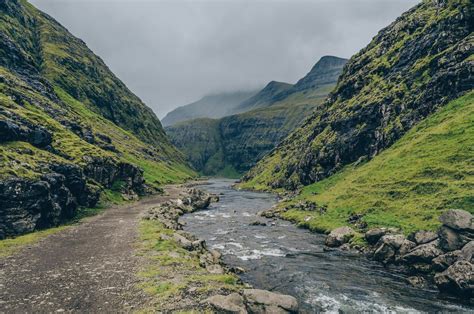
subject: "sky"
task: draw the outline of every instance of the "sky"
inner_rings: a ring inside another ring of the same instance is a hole
[[[90,49],[102,58],[114,73],[161,118],[168,112],[177,107],[197,100],[205,95],[220,92],[258,89],[273,80],[293,83],[306,74],[321,56],[330,55],[348,58],[367,45],[380,29],[390,24],[396,17],[416,4],[418,0],[189,0],[29,0],[36,6],[56,19],[72,33],[86,42]]]

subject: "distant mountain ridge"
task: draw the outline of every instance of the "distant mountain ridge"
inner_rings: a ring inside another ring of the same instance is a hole
[[[254,96],[243,102],[236,110],[244,112],[219,119],[200,118],[181,122],[165,128],[173,144],[181,150],[195,169],[206,175],[219,175],[237,177],[249,169],[260,159],[269,152],[307,117],[316,108],[322,103],[336,83],[338,78],[338,73],[341,73],[346,60],[335,57],[322,57],[308,74],[295,85],[280,82],[272,81]]]
[[[199,100],[190,104],[179,107],[168,113],[161,121],[164,126],[169,126],[180,122],[197,118],[218,118],[237,113],[236,109],[241,102],[251,97],[257,93],[257,89],[252,91],[241,91],[217,93],[205,96]]]

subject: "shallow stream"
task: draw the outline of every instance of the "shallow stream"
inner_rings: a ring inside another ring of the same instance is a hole
[[[182,217],[181,221],[186,223],[185,230],[205,239],[209,247],[220,250],[227,265],[243,267],[247,271],[241,275],[242,279],[255,287],[292,295],[298,299],[304,312],[326,311],[331,312],[412,312],[416,311],[431,312],[474,312],[473,306],[462,305],[452,300],[440,298],[436,289],[416,289],[406,284],[406,274],[395,269],[387,271],[378,263],[370,261],[358,255],[336,250],[332,251],[324,251],[324,236],[297,227],[286,221],[279,220],[275,221],[256,216],[258,212],[271,207],[277,201],[273,194],[232,190],[233,180],[214,179],[198,187],[211,193],[220,194],[220,202],[211,205],[208,210],[188,214]],[[249,225],[256,220],[265,221],[267,226]]]

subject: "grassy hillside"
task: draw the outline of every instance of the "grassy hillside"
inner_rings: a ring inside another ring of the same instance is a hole
[[[96,206],[100,194],[113,201],[123,201],[121,196],[132,197],[149,192],[163,184],[185,180],[195,174],[187,165],[182,155],[168,140],[157,117],[108,69],[101,59],[93,54],[82,41],[74,37],[50,17],[36,9],[25,0],[13,0],[0,3],[0,119],[0,209],[0,238],[55,225],[76,215],[78,206]]]
[[[439,108],[470,90],[474,84],[473,34],[474,5],[468,0],[431,1],[425,0],[404,14],[374,37],[370,44],[351,58],[344,68],[336,87],[320,110],[316,110],[308,119],[273,151],[244,176],[244,187],[260,189],[279,189],[296,190],[304,186],[320,181],[337,173],[347,165],[357,161],[372,158],[394,143],[410,129]]]
[[[342,225],[349,225],[348,220],[351,215],[360,214],[369,227],[380,226],[400,227],[406,232],[422,229],[434,229],[439,226],[438,216],[447,209],[464,209],[474,214],[474,91],[466,95],[451,102],[412,129],[391,147],[369,161],[358,165],[354,164],[349,165],[336,175],[304,188],[299,196],[292,200],[281,205],[290,209],[282,215],[314,230],[327,231]],[[298,210],[291,207],[301,201],[311,201],[323,206],[327,206],[327,210],[324,214]]]
[[[306,117],[325,100],[328,94],[335,86],[338,76],[347,60],[330,56],[325,56],[320,59],[308,74],[294,85],[272,81],[256,95],[241,103],[237,110],[246,112],[225,117],[218,120],[198,119],[182,122],[166,128],[167,133],[172,141],[185,155],[193,167],[204,175],[212,175],[232,177],[238,177],[255,165],[257,161],[271,151],[292,131],[299,126]]]
[[[281,102],[276,105],[218,119],[196,119],[182,122],[166,128],[166,131],[174,145],[184,153],[191,165],[203,175],[237,178],[252,167],[260,159],[273,149],[283,139],[302,122],[306,116],[324,100],[324,96],[312,97],[309,101],[305,96],[301,95],[294,95],[291,102]]]
[[[152,182],[166,182],[187,177],[193,173],[184,166],[182,156],[169,142],[164,133],[159,121],[150,109],[128,90],[124,84],[113,75],[99,57],[95,56],[82,41],[69,34],[65,29],[51,18],[24,1],[10,1],[1,5],[0,31],[5,43],[0,48],[1,61],[0,68],[1,81],[0,86],[1,114],[3,119],[21,124],[42,126],[52,134],[53,138],[51,149],[43,149],[36,147],[27,147],[35,153],[30,156],[16,153],[15,147],[32,146],[23,142],[11,142],[2,144],[3,160],[2,175],[38,175],[43,172],[40,166],[24,161],[46,161],[86,163],[84,156],[118,159],[138,165],[145,169],[146,177]]]

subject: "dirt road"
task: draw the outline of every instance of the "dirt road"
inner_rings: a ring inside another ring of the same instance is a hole
[[[133,253],[138,234],[137,230],[139,214],[151,206],[176,197],[179,192],[179,187],[168,187],[168,196],[156,196],[133,204],[114,207],[77,225],[50,236],[12,256],[0,259],[0,313],[23,312],[115,312],[133,311],[147,304],[149,297],[136,287],[138,280],[135,275],[140,265],[140,258]]]

